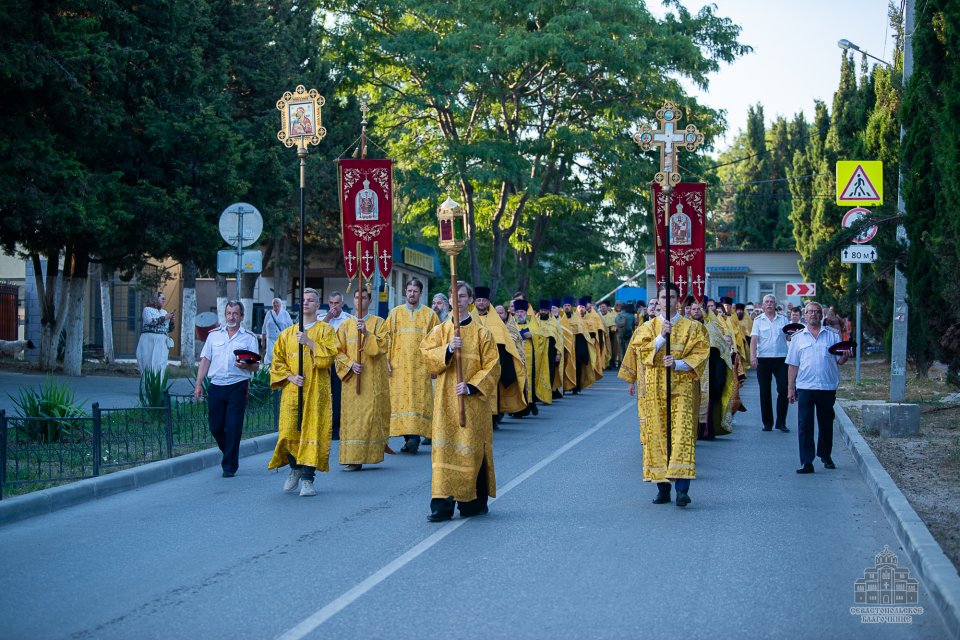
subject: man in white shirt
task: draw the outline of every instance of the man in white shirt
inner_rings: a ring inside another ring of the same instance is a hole
[[[839,366],[845,363],[850,357],[849,349],[838,356],[829,353],[829,348],[841,341],[840,333],[822,325],[823,309],[819,303],[810,301],[804,309],[807,325],[804,330],[793,335],[786,359],[788,367],[788,395],[790,404],[796,402],[798,406],[798,434],[801,466],[796,472],[800,474],[814,473],[813,461],[818,455],[827,469],[836,469],[831,457],[833,435],[834,405],[840,378]],[[819,431],[817,442],[814,449],[814,411]]]
[[[343,311],[343,293],[334,290],[328,297],[329,310],[321,320],[331,326],[335,335],[341,323],[355,316]],[[340,440],[341,392],[342,382],[336,372],[335,362],[331,367],[331,384],[333,423],[332,440]]]
[[[787,386],[788,371],[785,361],[787,353],[787,340],[782,328],[789,323],[786,317],[776,312],[776,296],[769,294],[763,297],[762,305],[763,313],[754,320],[750,339],[750,364],[756,370],[760,391],[761,417],[764,431],[771,431],[774,426],[784,432],[790,432],[785,423],[788,409]],[[771,384],[772,379],[776,379],[777,399],[775,422],[772,404]]]
[[[223,454],[221,466],[223,477],[233,477],[238,469],[239,452],[249,381],[252,373],[258,370],[260,363],[239,360],[233,351],[240,349],[257,353],[259,345],[256,335],[242,327],[244,309],[241,302],[234,300],[227,302],[225,312],[225,325],[210,333],[205,341],[198,370],[194,396],[198,401],[203,393],[202,382],[209,373],[211,381],[208,391],[208,413],[209,429]]]

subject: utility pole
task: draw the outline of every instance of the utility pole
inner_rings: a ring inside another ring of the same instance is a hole
[[[908,323],[909,311],[907,299],[907,278],[898,260],[895,271],[890,381],[890,403],[904,403],[905,397]],[[906,90],[913,68],[912,38],[915,27],[914,20],[914,0],[906,0],[905,5],[904,26],[903,90]],[[903,196],[904,182],[904,168],[902,152],[906,128],[901,123],[900,142],[901,153],[898,180],[898,214],[900,218],[896,233],[899,252],[905,254],[909,246],[909,242],[903,220],[907,213]]]

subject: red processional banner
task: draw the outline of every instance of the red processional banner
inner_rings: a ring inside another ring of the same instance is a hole
[[[393,188],[392,159],[341,159],[339,163],[339,182],[344,264],[349,281],[358,275],[366,279],[371,279],[377,269],[385,279],[392,271],[392,218]]]
[[[669,280],[675,283],[680,291],[680,301],[691,295],[701,303],[706,290],[705,253],[705,236],[706,218],[705,207],[706,183],[680,183],[673,187],[669,204],[670,270]],[[668,197],[659,184],[654,184],[654,206],[656,225],[656,281],[659,288],[666,280],[666,253]]]

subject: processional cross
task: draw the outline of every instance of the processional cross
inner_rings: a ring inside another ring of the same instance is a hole
[[[670,234],[669,223],[671,214],[670,209],[672,190],[681,180],[677,156],[680,146],[691,152],[696,150],[704,140],[704,136],[692,123],[681,131],[677,131],[677,123],[684,117],[682,112],[672,101],[666,101],[663,107],[657,111],[656,116],[661,128],[655,130],[645,123],[631,138],[645,151],[655,148],[660,148],[660,158],[659,171],[655,174],[654,182],[662,186],[666,200],[664,209],[665,265],[666,273],[662,275],[672,283],[673,277],[670,261]],[[666,398],[667,454],[669,458],[672,445],[671,440],[671,368],[666,376]],[[665,318],[669,320],[673,318],[673,313],[670,307],[671,293],[667,290],[666,301]],[[667,333],[665,345],[665,355],[670,356],[670,334]],[[658,203],[654,202],[654,220],[656,229]],[[681,274],[681,290],[685,283]],[[662,280],[658,284],[663,287]]]

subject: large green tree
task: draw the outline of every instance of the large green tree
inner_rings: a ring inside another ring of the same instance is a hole
[[[902,161],[904,166],[903,194],[906,205],[905,224],[910,243],[905,262],[909,299],[911,306],[909,348],[923,372],[932,359],[939,356],[948,361],[955,377],[960,369],[960,313],[952,294],[960,288],[960,181],[960,134],[956,120],[960,112],[960,61],[956,54],[960,30],[960,6],[952,0],[928,0],[917,16],[912,39],[914,66],[903,100],[903,121],[906,131],[903,141]]]
[[[739,27],[716,15],[710,4],[694,16],[674,1],[666,18],[656,19],[639,0],[562,0],[558,2],[393,0],[370,4],[325,0],[321,4],[333,13],[337,40],[355,78],[348,86],[369,90],[378,102],[378,128],[407,173],[420,176],[404,187],[413,198],[406,217],[415,224],[428,224],[440,195],[453,191],[465,206],[472,235],[468,253],[470,278],[485,279],[495,289],[504,278],[510,250],[518,254],[516,284],[525,283],[554,218],[574,209],[584,193],[598,194],[602,206],[614,206],[621,222],[645,209],[648,194],[636,188],[654,174],[652,157],[635,150],[626,133],[639,121],[648,121],[666,97],[680,101],[690,117],[711,134],[718,130],[718,114],[685,97],[679,79],[685,78],[705,87],[709,73],[748,50],[737,42]],[[489,269],[481,268],[482,244],[490,243]]]

